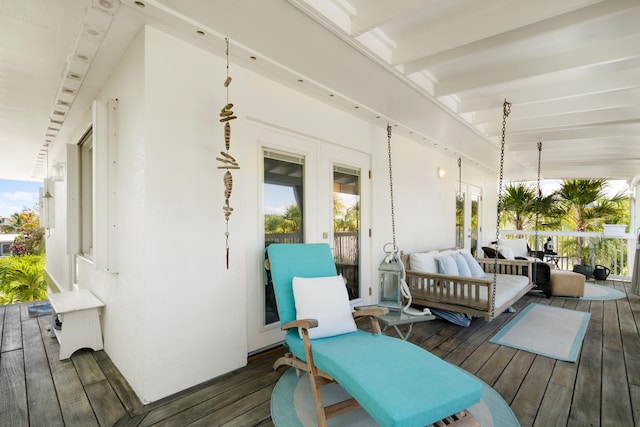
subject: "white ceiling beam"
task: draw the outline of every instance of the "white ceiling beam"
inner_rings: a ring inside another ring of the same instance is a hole
[[[535,141],[541,140],[545,141],[581,139],[579,140],[585,140],[602,137],[604,138],[613,136],[630,137],[634,137],[640,134],[640,121],[625,123],[610,123],[605,125],[593,126],[570,127],[565,129],[560,129],[530,132],[510,132],[507,124],[507,135],[506,137],[507,143]]]
[[[440,0],[428,0],[425,4],[425,0],[405,0],[401,1],[375,0],[352,0],[351,2],[357,11],[352,20],[352,35],[357,36],[371,30],[384,24],[399,16],[409,15],[414,11],[420,8],[428,7],[430,2]]]
[[[586,125],[605,125],[611,123],[617,123],[635,119],[640,116],[640,106],[631,106],[633,107],[612,108],[546,116],[516,119],[509,117],[508,130],[512,132],[543,132],[548,129],[552,129],[572,127],[580,127]],[[501,123],[495,122],[485,124],[485,134],[492,136],[501,134]]]
[[[506,82],[526,79],[544,75],[557,74],[567,70],[572,70],[599,66],[603,64],[640,57],[640,35],[632,35],[619,40],[609,41],[596,45],[592,45],[568,52],[559,53],[541,58],[534,58],[529,61],[509,64],[499,64],[469,73],[442,79],[436,87],[436,96],[456,94],[475,89],[500,84]]]
[[[636,99],[640,99],[640,88],[629,89],[606,92],[593,93],[569,98],[553,99],[543,102],[518,104],[512,108],[509,116],[510,120],[537,117],[546,117],[555,115],[598,110],[617,107],[618,108],[638,105]],[[473,112],[472,124],[484,124],[496,121],[496,114],[494,110],[482,110]]]
[[[613,91],[640,87],[640,72],[636,70],[625,70],[617,73],[612,73],[607,76],[590,80],[587,86],[585,81],[576,80],[555,82],[538,85],[534,88],[529,86],[523,87],[519,90],[506,92],[496,89],[497,95],[486,93],[475,95],[470,98],[464,98],[458,105],[458,113],[471,112],[481,110],[492,110],[501,109],[505,96],[513,105],[512,110],[516,109],[518,104],[531,103],[584,95],[586,93],[593,93]]]
[[[632,148],[636,146],[640,146],[640,135],[635,136],[613,137],[607,137],[595,138],[591,140],[583,139],[549,140],[542,140],[543,146],[543,152],[550,150],[558,149],[558,147],[567,147],[574,152],[576,148],[590,148],[590,144],[595,144],[599,149],[603,147],[624,148]],[[537,142],[533,141],[525,142],[513,142],[509,141],[506,145],[509,151],[528,151],[537,152]]]
[[[486,38],[475,40],[457,47],[429,55],[403,63],[405,72],[409,74],[428,68],[433,65],[449,62],[482,51],[508,45],[547,33],[561,30],[567,27],[597,19],[601,19],[606,16],[638,6],[637,0],[610,0],[590,5],[580,9],[494,35]],[[396,56],[396,60],[401,59]]]
[[[446,51],[522,27],[593,3],[588,0],[568,0],[560,2],[551,0],[544,0],[533,2],[515,2],[508,0],[494,0],[483,2],[483,8],[474,7],[474,13],[469,13],[465,10],[450,14],[435,27],[425,28],[421,31],[413,33],[409,39],[397,40],[398,48],[394,60],[394,64],[405,63]],[[473,4],[465,4],[460,7],[473,7]],[[460,32],[461,27],[466,30]]]

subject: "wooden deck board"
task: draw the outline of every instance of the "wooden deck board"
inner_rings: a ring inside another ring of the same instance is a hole
[[[92,352],[100,368],[111,385],[113,389],[124,406],[127,412],[132,413],[142,407],[142,403],[126,380],[112,362],[104,351],[100,351],[96,352]]]
[[[0,425],[64,425],[69,426],[114,425],[119,427],[199,425],[216,426],[274,426],[270,416],[270,396],[275,383],[286,370],[272,371],[272,364],[284,351],[282,347],[251,357],[247,366],[148,405],[143,405],[104,351],[78,350],[70,360],[58,361],[58,342],[48,334],[49,316],[28,319],[28,304],[16,306],[0,306],[0,391]],[[473,373],[500,393],[518,417],[522,426],[640,426],[640,298],[634,295],[615,301],[587,301],[526,295],[515,306],[517,312],[532,302],[591,312],[591,319],[577,363],[564,362],[488,342],[489,338],[512,318],[513,314],[503,314],[491,322],[476,318],[469,328],[463,328],[439,319],[414,325],[410,341]],[[608,280],[605,284],[627,293],[630,285]]]
[[[253,425],[251,424],[244,424],[248,419],[253,418],[251,414],[259,416],[258,417],[261,422],[266,414],[263,411],[265,404],[269,403],[273,386],[279,377],[275,375],[273,384],[261,388],[237,400],[231,405],[226,405],[218,410],[203,417],[194,422],[191,426],[196,427],[218,427],[226,424],[237,425]],[[260,408],[257,412],[256,413],[256,408]]]
[[[51,337],[46,328],[50,321],[50,316],[38,317],[38,319],[50,369],[56,389],[60,406],[64,421],[66,425],[89,426],[97,426],[99,425],[79,376],[71,359],[59,361],[59,345],[56,339]]]
[[[523,425],[532,425],[534,421],[539,407],[546,391],[553,368],[557,361],[548,357],[540,356],[536,356],[528,372],[516,394],[511,404],[511,407],[517,417]]]
[[[603,303],[599,301],[593,301],[590,306],[591,318],[585,336],[578,362],[579,364],[574,391],[574,397],[568,422],[568,426],[577,426],[600,425],[600,404],[602,373],[601,367],[602,363]]]
[[[577,369],[576,363],[558,361],[555,365],[541,403],[537,412],[533,426],[540,427],[565,426],[569,417]]]
[[[127,414],[126,410],[116,395],[108,381],[105,379],[100,381],[91,383],[84,388],[86,392],[97,419],[100,426],[112,426],[121,418]]]
[[[487,362],[474,374],[488,384],[494,384],[502,373],[505,367],[508,366],[518,350],[507,346],[497,346],[499,347],[491,356],[487,361]]]
[[[4,327],[0,349],[3,353],[22,348],[22,338],[20,312],[20,305],[10,305],[5,307]]]
[[[23,353],[18,350],[3,352],[0,361],[0,389],[2,393],[2,397],[0,400],[0,425],[16,427],[29,425],[26,392]]]
[[[32,424],[37,424],[39,420],[47,420],[47,426],[63,426],[64,424],[58,402],[55,397],[56,393],[41,335],[37,319],[34,318],[23,321],[23,331],[25,374],[26,380],[28,405],[29,407],[29,418]]]
[[[92,384],[102,381],[107,379],[99,367],[92,353],[86,352],[76,352],[71,359],[77,372],[81,382],[85,387]]]
[[[618,315],[617,304],[608,304],[604,306],[603,327],[603,341],[602,392],[601,426],[620,426],[633,424],[630,399],[627,384],[627,376]]]

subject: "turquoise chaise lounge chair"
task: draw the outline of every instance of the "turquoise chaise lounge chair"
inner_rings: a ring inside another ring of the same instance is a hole
[[[319,426],[326,426],[326,419],[362,406],[380,426],[408,427],[413,426],[420,427],[446,420],[442,425],[479,425],[465,409],[480,401],[482,384],[457,368],[417,346],[397,338],[382,335],[374,316],[384,314],[386,309],[379,308],[358,310],[352,315],[346,290],[340,291],[336,284],[336,269],[331,251],[327,244],[271,244],[266,251],[267,259],[265,264],[274,287],[278,311],[283,330],[287,330],[285,344],[291,352],[275,362],[274,369],[284,365],[308,372]],[[332,381],[339,383],[354,399],[324,407],[322,401],[321,386]],[[371,316],[376,334],[354,329],[350,326],[336,325],[336,317],[341,317],[346,303],[347,317]],[[319,319],[304,318],[295,308],[308,312],[310,306],[320,312]],[[315,330],[321,330],[323,326],[329,330],[322,331],[326,336],[313,338]],[[321,306],[326,302],[336,303],[336,310]]]

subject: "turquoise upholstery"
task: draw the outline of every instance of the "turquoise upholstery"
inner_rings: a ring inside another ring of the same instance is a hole
[[[407,427],[420,427],[437,421],[471,406],[480,401],[482,384],[451,365],[417,346],[399,339],[360,331],[331,337],[311,340],[315,366],[330,375],[359,402],[362,407],[382,426]],[[294,275],[301,277],[318,277],[335,275],[336,271],[330,249],[327,244],[272,244],[267,249],[280,317],[284,323],[295,319],[295,304],[290,286]],[[306,361],[303,343],[296,330],[290,330],[286,336],[285,343],[296,357]]]
[[[271,273],[279,316],[281,323],[285,324],[296,319],[295,304],[292,287],[292,280],[294,276],[311,278],[333,276],[337,274],[336,268],[330,248],[327,244],[270,244],[267,249],[268,258],[272,266]],[[275,262],[276,268],[272,267]]]
[[[312,341],[313,355],[316,367],[332,375],[341,386],[354,397],[380,426],[425,426],[474,405],[480,400],[482,385],[478,381],[430,353],[408,342],[387,336],[358,331],[351,333]],[[302,341],[296,332],[288,332],[285,342],[292,352],[304,361],[304,349]]]

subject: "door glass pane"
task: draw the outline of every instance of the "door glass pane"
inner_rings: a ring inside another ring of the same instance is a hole
[[[274,243],[302,243],[304,239],[304,193],[304,158],[264,151],[264,177],[263,202],[265,246]],[[265,287],[265,325],[279,321],[274,293],[272,284],[267,283]]]
[[[456,248],[464,248],[464,228],[465,206],[465,192],[456,191],[456,220],[455,224]]]
[[[479,211],[480,195],[475,193],[471,193],[471,220],[470,231],[471,245],[470,250],[473,256],[477,258],[478,246],[479,226],[478,213]]]
[[[346,280],[350,300],[360,298],[359,263],[360,248],[359,243],[360,225],[360,170],[335,165],[333,173],[333,213],[334,235],[334,259],[338,271]]]

